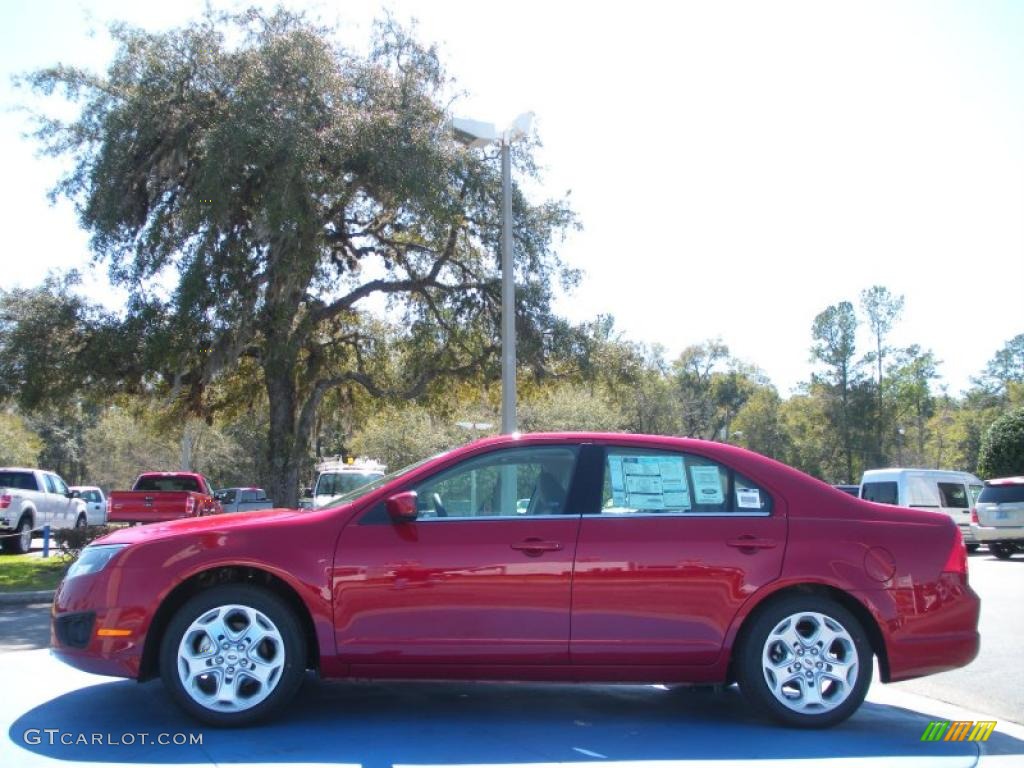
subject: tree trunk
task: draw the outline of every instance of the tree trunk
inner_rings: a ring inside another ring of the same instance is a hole
[[[267,493],[277,507],[296,507],[298,503],[300,473],[309,435],[298,435],[297,400],[292,365],[287,361],[275,356],[265,362],[264,373],[269,403],[268,459],[269,479]]]

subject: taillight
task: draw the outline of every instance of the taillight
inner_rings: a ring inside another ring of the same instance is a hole
[[[108,498],[106,501],[106,514],[108,518],[111,514],[112,510],[112,498]]]
[[[9,494],[0,495],[0,509],[5,509],[9,507],[12,502],[12,496]]]
[[[977,512],[976,508],[971,508],[970,518],[972,523],[980,525],[980,521]]]
[[[186,516],[190,516],[193,512],[195,507],[195,500],[193,496],[188,496],[186,502]]]
[[[967,555],[966,551],[959,528],[954,529],[955,534],[953,540],[952,546],[946,562],[942,570],[943,573],[950,573],[961,577],[962,581],[966,583],[967,577]]]

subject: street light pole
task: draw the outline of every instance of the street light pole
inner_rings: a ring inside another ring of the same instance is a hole
[[[515,303],[511,167],[511,143],[528,135],[532,124],[533,113],[524,113],[516,118],[505,131],[498,132],[493,124],[459,118],[452,119],[453,135],[458,142],[470,147],[483,147],[497,142],[501,149],[502,189],[502,222],[501,245],[502,299],[501,316],[501,353],[502,398],[501,431],[504,435],[517,432],[516,350]]]
[[[517,407],[515,301],[514,266],[513,261],[512,206],[510,140],[506,136],[501,143],[502,183],[502,252],[501,257],[502,279],[501,334],[502,356],[502,397],[501,428],[502,434],[511,434],[517,431]]]

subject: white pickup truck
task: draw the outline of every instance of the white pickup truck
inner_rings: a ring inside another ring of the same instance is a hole
[[[0,534],[4,552],[22,555],[30,550],[32,537],[45,525],[49,525],[54,529],[88,525],[87,504],[55,473],[43,470],[23,468],[0,468]]]

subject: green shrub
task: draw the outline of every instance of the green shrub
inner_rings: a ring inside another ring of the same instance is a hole
[[[69,563],[74,562],[79,556],[84,548],[93,541],[111,532],[116,529],[108,525],[90,526],[63,529],[58,529],[55,533],[55,540],[62,557]]]
[[[983,435],[979,455],[978,472],[984,478],[1024,475],[1024,408],[1018,408],[994,421]]]

